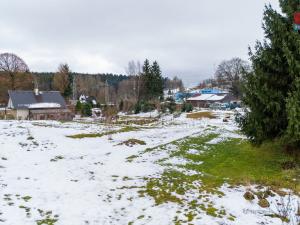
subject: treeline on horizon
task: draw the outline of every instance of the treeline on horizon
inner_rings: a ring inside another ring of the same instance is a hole
[[[78,99],[80,95],[94,96],[99,103],[104,103],[108,100],[111,102],[117,102],[124,100],[132,99],[138,90],[138,75],[131,75],[107,73],[92,74],[86,73],[70,72],[71,76],[75,78],[75,83],[76,85],[74,98]],[[52,91],[57,90],[54,84],[54,77],[59,72],[41,72],[19,73],[15,75],[15,87],[11,88],[10,76],[6,72],[0,71],[0,104],[7,104],[8,98],[8,90],[12,89],[19,90],[33,90],[36,85],[41,91]],[[163,77],[163,86],[165,90],[183,88],[183,81],[176,77],[172,79],[167,77]]]
[[[117,87],[117,86],[120,82],[124,80],[129,79],[128,75],[121,74],[105,73],[100,73],[94,74],[90,73],[86,73],[70,72],[70,74],[74,77],[88,77],[92,76],[93,80],[100,81],[98,82],[106,83],[106,81],[109,86],[112,86]],[[53,84],[53,80],[55,75],[57,72],[31,72],[33,76],[37,77],[39,89],[46,91],[50,91],[55,89]]]

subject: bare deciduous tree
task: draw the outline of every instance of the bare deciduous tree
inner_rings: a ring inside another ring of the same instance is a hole
[[[68,65],[69,64],[60,64],[58,68],[58,72],[54,75],[53,81],[53,85],[55,89],[59,91],[64,95],[65,95],[67,90],[69,89],[71,84],[70,83],[70,77],[69,79],[70,73],[70,69]]]
[[[128,66],[126,68],[126,72],[129,76],[133,76],[140,75],[142,70],[141,65],[141,63],[139,61],[135,62],[136,61],[132,60],[128,62]]]
[[[241,94],[240,91],[240,83],[244,74],[250,71],[250,67],[249,63],[239,58],[232,58],[234,59],[224,61],[219,64],[215,73],[215,77],[217,81],[219,86],[225,88],[229,88],[235,96],[239,96]]]
[[[29,68],[22,58],[12,53],[3,53],[1,54],[0,55],[0,71],[7,73],[10,77],[10,81],[12,90],[15,90],[16,88],[15,80],[18,73],[25,73],[29,72]]]

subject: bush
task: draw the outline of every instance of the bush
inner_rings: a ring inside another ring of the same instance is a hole
[[[184,112],[189,112],[193,111],[193,107],[191,103],[184,103],[182,106],[181,111]]]
[[[82,111],[81,111],[83,116],[92,116],[92,109],[91,111],[92,107],[89,103],[84,103],[82,106]]]
[[[155,104],[145,101],[146,102],[142,102],[141,105],[141,111],[144,112],[148,112],[152,111],[156,109]]]
[[[147,101],[143,101],[136,103],[136,104],[134,108],[134,113],[137,114],[141,112],[149,112],[155,110],[156,108],[155,104]]]
[[[191,103],[187,103],[186,110],[186,112],[192,112],[193,111],[193,107]]]

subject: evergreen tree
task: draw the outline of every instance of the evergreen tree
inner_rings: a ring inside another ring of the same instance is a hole
[[[156,60],[154,62],[151,68],[152,80],[152,95],[155,97],[159,97],[163,96],[163,79],[161,73],[160,67]]]
[[[280,0],[280,5],[282,10],[282,14],[275,11],[270,5],[265,7],[263,27],[266,39],[263,43],[257,42],[254,53],[250,49],[250,58],[252,62],[253,71],[245,75],[244,94],[243,102],[249,110],[244,115],[239,118],[240,125],[244,133],[254,142],[259,144],[266,140],[285,137],[289,145],[299,145],[300,135],[300,122],[299,118],[300,106],[300,98],[299,93],[300,89],[300,85],[299,81],[300,77],[300,37],[298,33],[293,30],[293,16],[296,11],[300,9],[299,0]]]
[[[158,98],[162,96],[163,94],[163,86],[164,84],[159,65],[156,61],[150,66],[149,60],[147,58],[144,63],[143,70],[143,76],[144,88],[145,88],[144,92],[144,96],[146,100],[153,100]]]
[[[83,116],[89,116],[87,117],[92,116],[92,106],[88,103],[84,103],[82,108],[82,112]]]
[[[300,79],[299,77],[295,79],[293,89],[289,94],[289,95],[287,99],[287,112],[288,126],[285,138],[287,143],[289,143],[297,146],[298,148],[300,145]]]
[[[144,86],[143,95],[144,99],[146,99],[148,100],[152,98],[152,82],[153,80],[151,71],[151,67],[148,59],[146,59],[143,66],[143,76],[142,74]]]
[[[71,72],[69,67],[68,64],[64,64],[63,66],[64,68],[64,72],[67,74],[68,78],[68,84],[66,90],[65,88],[64,96],[69,97],[71,97],[73,93],[73,82],[74,76]]]
[[[143,69],[143,74],[145,75],[149,75],[150,73],[151,67],[150,69],[150,64],[148,59],[147,58],[144,62]]]

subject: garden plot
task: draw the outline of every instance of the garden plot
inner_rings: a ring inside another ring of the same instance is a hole
[[[296,202],[300,199],[295,195],[288,195],[288,190],[279,192],[280,184],[276,190],[252,184],[263,162],[258,162],[258,169],[249,174],[237,185],[240,175],[233,172],[237,165],[247,169],[250,165],[233,164],[226,171],[223,164],[232,161],[239,148],[246,150],[251,146],[239,135],[232,119],[225,123],[223,122],[224,112],[217,112],[216,118],[188,119],[183,115],[175,119],[170,116],[162,117],[152,125],[146,127],[136,125],[132,127],[121,124],[108,127],[102,124],[71,122],[67,123],[39,121],[35,122],[23,121],[0,121],[0,195],[2,199],[0,207],[0,224],[11,225],[43,224],[52,225],[139,224],[258,224],[280,224],[288,219],[296,220]],[[280,207],[275,207],[280,201],[291,206],[286,218],[280,218]],[[290,180],[281,185],[291,190],[298,191],[293,187],[294,171],[289,171]],[[286,175],[275,169],[274,173],[266,166],[266,176],[280,178]],[[267,199],[269,207],[263,208],[258,204],[263,199]],[[253,200],[246,200],[244,196],[248,191]],[[242,160],[247,156],[242,154],[238,158]],[[231,148],[234,155],[227,154]]]

